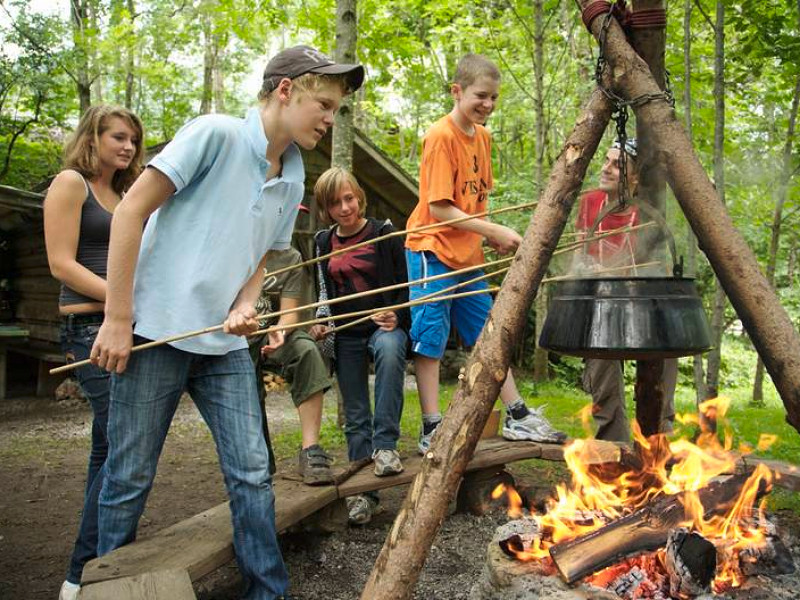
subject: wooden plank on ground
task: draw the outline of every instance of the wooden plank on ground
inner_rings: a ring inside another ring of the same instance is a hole
[[[229,506],[226,502],[160,531],[149,537],[137,541],[91,561],[85,566],[82,578],[83,584],[137,575],[151,571],[169,569],[187,570],[192,581],[198,579],[233,559],[232,530]],[[298,482],[275,478],[274,485],[276,500],[276,528],[282,531],[325,506],[338,498],[335,486],[310,487]]]
[[[153,571],[173,570],[186,571],[192,581],[209,573],[233,558],[231,518],[228,503],[224,503],[90,562],[85,566],[82,579],[84,585],[111,580],[131,577]],[[404,459],[405,471],[400,475],[381,478],[375,476],[369,464],[338,486],[309,487],[296,480],[277,477],[273,481],[276,498],[276,528],[281,532],[341,497],[410,483],[421,468],[421,457],[415,455]],[[476,453],[466,470],[471,471],[530,458],[544,458],[550,460],[563,460],[563,446],[530,442],[510,442],[496,437],[479,441]],[[589,462],[613,462],[619,460],[620,450],[616,445],[608,442],[586,441],[593,444],[595,450]]]
[[[83,586],[79,593],[78,600],[152,600],[196,600],[190,577],[186,570],[176,569],[146,573]]]

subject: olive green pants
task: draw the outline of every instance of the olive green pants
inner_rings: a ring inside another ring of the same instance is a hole
[[[597,429],[595,438],[609,441],[630,442],[630,427],[625,408],[625,395],[622,360],[586,359],[582,380],[584,390],[592,396],[592,413]],[[674,397],[677,380],[677,359],[666,359],[664,363],[665,402],[662,408],[659,431],[665,433],[671,432],[675,415],[674,408]]]

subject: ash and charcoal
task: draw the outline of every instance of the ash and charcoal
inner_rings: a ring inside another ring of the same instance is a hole
[[[671,595],[677,598],[695,597],[709,591],[717,566],[717,553],[714,544],[699,534],[680,527],[670,532],[667,541],[665,553],[665,564],[669,578],[669,590]]]

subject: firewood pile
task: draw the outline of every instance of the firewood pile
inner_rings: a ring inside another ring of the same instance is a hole
[[[263,382],[264,388],[267,393],[274,392],[281,392],[287,390],[287,381],[281,376],[271,372],[265,372],[263,375]]]

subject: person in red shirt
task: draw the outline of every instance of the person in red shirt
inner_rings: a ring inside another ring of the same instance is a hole
[[[592,414],[597,427],[595,437],[602,440],[630,442],[630,425],[625,409],[625,396],[622,361],[590,358],[586,359],[582,380],[583,387],[592,397]],[[639,212],[635,204],[628,205],[620,210],[612,210],[599,223],[595,223],[601,212],[619,201],[620,167],[621,145],[617,140],[608,151],[601,171],[598,188],[585,193],[580,197],[576,227],[577,231],[589,234],[594,226],[594,234],[639,224]],[[615,272],[622,277],[635,276],[636,232],[625,232],[605,237],[587,244],[585,251],[576,255],[577,262],[572,271],[587,274],[597,270],[630,266],[631,270]],[[674,419],[674,394],[677,376],[677,359],[664,360],[665,403],[662,410],[660,431],[671,432]],[[635,198],[638,188],[637,142],[633,138],[626,141],[625,150],[628,198]]]

